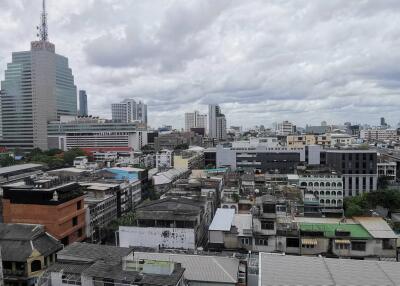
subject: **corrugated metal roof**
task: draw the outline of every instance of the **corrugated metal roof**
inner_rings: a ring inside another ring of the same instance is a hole
[[[343,285],[362,286],[367,285],[371,286],[386,285],[400,285],[400,264],[395,262],[373,261],[366,261],[347,259],[338,259],[318,257],[295,256],[260,253],[260,266],[259,273],[262,286],[283,285],[290,286],[307,285],[311,286],[322,285]]]
[[[42,164],[26,163],[28,164],[22,164],[5,167],[0,168],[0,175],[5,174],[12,172],[24,170],[32,168],[44,167],[43,166]]]
[[[157,253],[135,252],[133,257],[136,259],[148,259],[166,261],[171,261],[181,263],[182,267],[185,268],[185,278],[190,281],[236,284],[239,264],[239,260],[235,258],[227,257],[209,256],[193,255],[179,254]]]
[[[393,239],[397,238],[396,234],[394,232],[388,224],[383,218],[379,217],[354,217],[353,219],[357,221],[370,233],[372,237],[377,238],[386,238]]]
[[[218,208],[211,224],[209,227],[210,232],[211,231],[230,231],[235,213],[235,209],[230,209]]]

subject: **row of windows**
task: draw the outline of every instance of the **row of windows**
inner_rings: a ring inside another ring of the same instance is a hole
[[[313,187],[342,187],[342,183],[340,182],[337,183],[333,182],[332,183],[328,182],[324,183],[325,182],[308,182],[308,185],[307,182],[301,182],[301,186],[304,187],[308,186]]]

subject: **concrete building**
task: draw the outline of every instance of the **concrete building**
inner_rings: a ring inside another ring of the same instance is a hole
[[[306,145],[312,145],[316,144],[316,137],[317,136],[308,134],[310,135],[305,134],[307,135],[288,135],[286,139],[287,141],[287,146],[294,147],[300,147],[300,148]]]
[[[85,90],[79,90],[79,116],[88,116],[88,108],[87,95]]]
[[[26,223],[41,224],[45,226],[45,230],[65,245],[67,245],[75,241],[82,241],[85,237],[85,229],[86,225],[84,201],[83,194],[78,183],[63,178],[54,176],[43,176],[36,178],[26,178],[25,181],[8,184],[3,186],[3,218],[5,223]]]
[[[154,149],[157,151],[164,150],[162,149],[173,150],[179,146],[186,145],[187,147],[191,145],[196,146],[201,146],[202,144],[202,136],[198,135],[192,131],[190,132],[172,132],[163,134],[159,134],[155,139],[154,144]]]
[[[179,249],[194,250],[206,243],[207,239],[207,229],[212,217],[212,211],[211,206],[205,198],[194,199],[178,198],[167,198],[145,203],[137,207],[136,212],[136,226],[119,226],[119,238],[120,246],[125,247],[147,247],[155,249],[165,248],[166,249]]]
[[[394,140],[398,140],[399,138],[398,134],[396,129],[388,129],[375,128],[371,129],[364,129],[360,131],[360,138],[366,141],[370,142],[374,142],[378,141],[382,142],[383,141]]]
[[[298,186],[303,190],[304,202],[306,209],[306,204],[309,198],[316,198],[321,214],[327,216],[334,216],[343,217],[343,200],[344,196],[343,187],[343,180],[341,175],[335,171],[325,168],[308,168],[303,170],[298,169],[298,173],[299,177],[298,182]],[[313,195],[308,197],[307,194]]]
[[[156,153],[156,168],[159,170],[167,169],[172,168],[174,163],[173,158],[173,151],[169,150],[162,150]]]
[[[1,145],[12,149],[17,147],[26,150],[37,148],[44,150],[48,149],[47,134],[47,122],[59,119],[61,115],[77,115],[77,92],[73,76],[66,57],[56,54],[54,44],[50,43],[46,31],[46,37],[41,36],[40,40],[31,42],[31,51],[16,52],[12,53],[12,62],[7,65],[4,81],[1,82],[2,97],[1,95],[2,137]],[[47,28],[46,17],[42,17],[42,26]],[[44,10],[42,15],[47,15]]]
[[[321,153],[322,158],[321,160],[328,166],[342,174],[343,182],[343,190],[345,196],[355,196],[366,192],[377,191],[377,180],[378,176],[377,169],[377,152],[373,150],[339,149],[341,150],[326,150],[326,152]]]
[[[11,165],[13,166],[4,167],[0,168],[0,191],[1,189],[1,185],[2,185],[22,180],[29,177],[39,175],[43,173],[44,165],[40,164],[30,163],[26,163],[28,164]]]
[[[53,237],[46,233],[43,225],[27,224],[0,224],[0,262],[2,262],[2,277],[4,274],[4,284],[0,284],[5,286],[14,285],[20,285],[33,286],[46,269],[55,263],[56,257],[56,252],[62,249],[62,244]]]
[[[384,177],[390,183],[395,183],[397,178],[397,171],[396,173],[397,167],[397,163],[395,162],[379,162],[378,164],[377,162],[378,177]]]
[[[292,134],[296,132],[296,126],[291,122],[287,121],[283,121],[283,122],[277,124],[276,127],[276,133],[277,135],[281,135],[286,136]]]
[[[147,105],[141,102],[142,101],[137,102],[133,99],[126,99],[120,103],[115,103],[111,104],[112,118],[113,121],[116,122],[124,123],[139,122],[147,125]]]
[[[63,117],[58,121],[51,121],[48,125],[48,144],[49,148],[58,148],[62,150],[67,150],[73,148],[96,148],[103,149],[119,147],[122,148],[130,148],[136,151],[140,150],[143,146],[147,144],[147,130],[144,125],[136,123],[119,123],[95,117]]]
[[[195,111],[192,113],[185,113],[185,131],[191,131],[192,128],[204,128],[206,131],[207,129],[207,115],[205,114],[200,114],[199,111]]]
[[[132,248],[125,248],[113,246],[82,243],[74,243],[57,253],[57,262],[47,270],[38,282],[38,286],[65,285],[83,285],[87,286],[106,285],[112,285],[127,286],[131,285],[144,286],[157,286],[161,285],[170,286],[179,286],[184,285],[184,273],[185,269],[180,264],[167,261],[160,261],[145,259],[135,259]]]
[[[204,154],[202,150],[201,151],[197,151],[189,149],[190,150],[184,150],[180,152],[176,152],[174,153],[173,162],[174,168],[183,169],[193,170],[194,169],[200,169],[204,168]]]
[[[172,188],[174,182],[175,182],[180,179],[187,178],[189,175],[191,171],[188,169],[179,169],[173,168],[166,171],[157,173],[152,177],[152,181],[154,188],[154,189],[157,193],[162,194],[166,192]]]
[[[227,136],[226,129],[226,119],[224,114],[222,114],[219,105],[211,104],[209,106],[208,120],[209,120],[208,134],[210,138],[213,138],[219,140],[226,140]]]

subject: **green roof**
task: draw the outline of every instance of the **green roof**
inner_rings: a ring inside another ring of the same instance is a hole
[[[363,228],[360,224],[354,224],[332,223],[300,223],[300,231],[310,231],[323,232],[325,237],[332,238],[336,237],[335,232],[337,230],[343,231],[350,232],[350,238],[369,239],[373,237],[367,232],[367,230]]]

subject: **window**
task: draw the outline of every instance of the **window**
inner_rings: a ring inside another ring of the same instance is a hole
[[[78,201],[77,204],[77,210],[80,210],[82,207],[82,201]]]
[[[273,204],[264,204],[263,207],[263,213],[275,213],[275,205]]]
[[[241,244],[244,245],[250,245],[251,243],[251,238],[246,237],[242,237],[244,238],[241,238]]]
[[[299,239],[297,238],[293,238],[287,237],[286,240],[286,247],[294,247],[298,248],[299,246]]]
[[[352,243],[351,241],[351,246],[352,250],[357,251],[365,251],[366,249],[366,242],[353,241]]]
[[[272,230],[274,230],[274,222],[272,221],[261,221],[261,229]]]
[[[382,248],[385,249],[394,249],[393,245],[391,244],[391,240],[389,239],[383,239],[382,242]]]
[[[256,245],[259,245],[268,246],[268,240],[267,238],[265,239],[256,239]]]
[[[72,225],[75,226],[78,224],[78,217],[74,217],[72,221]]]
[[[31,262],[31,272],[33,272],[40,271],[41,269],[41,261],[39,260],[35,260]]]
[[[82,228],[80,228],[77,233],[78,237],[81,237],[83,235],[83,231]]]
[[[339,249],[341,250],[345,249],[349,249],[349,244],[337,243],[335,245],[335,249]]]

